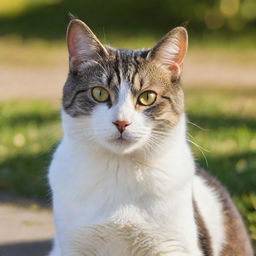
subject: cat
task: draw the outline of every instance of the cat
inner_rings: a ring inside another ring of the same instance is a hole
[[[67,41],[70,69],[63,91],[62,121],[64,136],[53,156],[48,177],[53,196],[53,205],[56,227],[56,235],[50,256],[231,256],[252,256],[253,253],[249,237],[239,214],[226,191],[218,181],[203,170],[197,167],[186,139],[186,117],[184,111],[184,98],[180,80],[184,58],[188,47],[188,36],[185,27],[176,27],[164,36],[153,48],[146,50],[134,50],[116,49],[102,44],[86,24],[74,17],[70,22],[67,32]]]

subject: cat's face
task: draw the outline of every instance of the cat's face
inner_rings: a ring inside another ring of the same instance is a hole
[[[64,115],[68,116],[65,122],[69,122],[68,132],[74,139],[85,143],[89,141],[99,146],[118,154],[126,154],[139,150],[151,151],[157,148],[178,122],[183,110],[183,95],[179,80],[183,60],[187,47],[187,34],[184,28],[177,28],[168,33],[152,50],[121,50],[103,46],[87,26],[79,20],[75,19],[69,25],[67,38],[70,57],[70,72],[64,88],[63,103]]]

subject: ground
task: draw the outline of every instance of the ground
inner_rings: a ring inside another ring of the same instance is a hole
[[[37,202],[12,195],[4,193],[0,198],[0,256],[45,256],[50,249],[51,245],[51,240],[54,234],[53,217],[50,208]]]

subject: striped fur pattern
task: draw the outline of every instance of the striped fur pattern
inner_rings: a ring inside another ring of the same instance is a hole
[[[103,46],[87,25],[77,19],[73,19],[69,25],[67,39],[70,61],[70,69],[63,93],[63,102],[62,117],[64,136],[53,157],[48,176],[53,196],[53,204],[56,227],[56,235],[53,248],[49,256],[202,256],[254,256],[247,232],[240,216],[226,191],[215,179],[205,172],[196,168],[193,156],[186,139],[186,117],[184,112],[183,91],[179,81],[187,48],[187,33],[184,28],[178,27],[171,31],[152,48],[147,50],[126,50]],[[108,92],[109,97],[102,103],[93,98],[92,89],[99,86]],[[140,104],[138,99],[142,93],[147,91],[155,93],[156,97],[152,104],[146,105]],[[116,122],[122,122],[126,125],[122,131],[116,126]]]
[[[93,109],[98,103],[91,97],[90,90],[93,87],[99,85],[103,86],[109,90],[111,94],[111,98],[107,103],[109,108],[117,103],[121,83],[121,79],[126,81],[131,92],[136,110],[141,111],[153,120],[157,120],[172,126],[177,123],[178,117],[183,110],[183,93],[179,81],[170,79],[171,72],[162,67],[160,63],[154,62],[148,58],[149,54],[149,50],[141,50],[133,51],[129,50],[115,49],[107,47],[108,56],[98,62],[93,62],[92,64],[83,66],[79,69],[70,71],[68,79],[64,88],[63,102],[63,106],[66,112],[72,116],[87,115],[91,113]],[[136,100],[139,94],[145,90],[153,90],[159,95],[155,105],[148,107],[144,107],[136,104]],[[170,113],[166,118],[162,119],[162,115],[166,116],[166,112]]]

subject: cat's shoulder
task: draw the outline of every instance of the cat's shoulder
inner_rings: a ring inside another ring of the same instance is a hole
[[[200,167],[197,167],[195,173],[197,178],[201,179],[202,181],[214,191],[218,194],[226,195],[226,196],[228,195],[228,191],[226,189],[217,178],[204,169]]]

